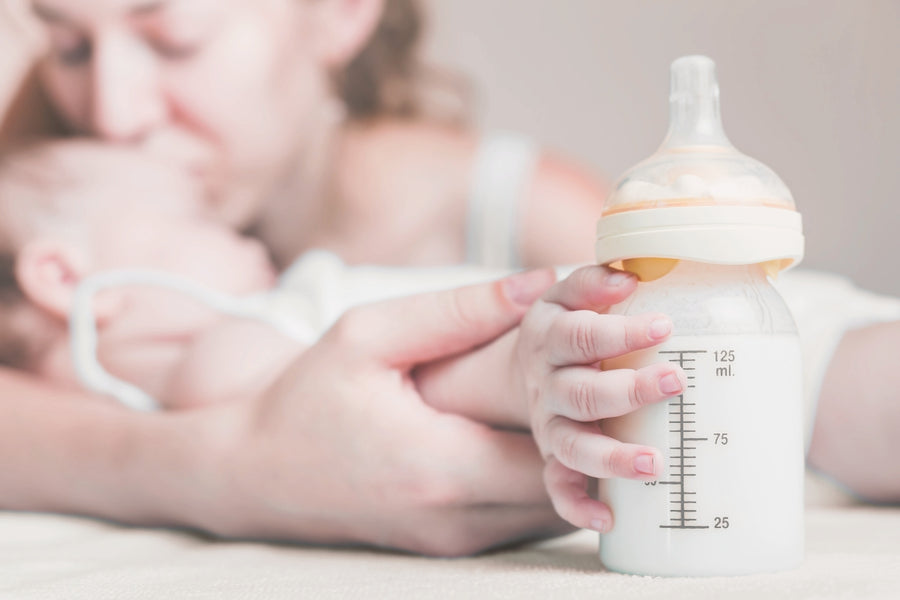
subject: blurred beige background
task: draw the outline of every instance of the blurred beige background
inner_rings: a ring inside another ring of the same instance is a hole
[[[774,168],[790,187],[806,222],[807,252],[804,267],[842,272],[869,289],[900,295],[900,87],[900,0],[695,0],[683,1],[539,0],[428,0],[431,32],[427,49],[433,61],[469,75],[477,91],[476,114],[483,127],[520,130],[611,178],[654,151],[664,136],[667,122],[668,64],[680,55],[701,53],[717,61],[725,128],[735,146]]]

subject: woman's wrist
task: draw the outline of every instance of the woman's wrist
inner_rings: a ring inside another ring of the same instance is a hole
[[[316,454],[299,431],[293,432],[279,426],[272,427],[273,414],[262,414],[268,409],[264,398],[233,402],[189,413],[189,417],[199,422],[175,425],[187,431],[202,430],[202,447],[186,467],[198,483],[179,499],[190,510],[191,520],[180,523],[223,537],[300,541],[318,543],[339,543],[361,541],[362,536],[355,535],[346,513],[336,506],[343,499],[327,497],[318,479],[324,475],[324,469],[308,469],[309,462],[298,458]]]
[[[244,516],[239,508],[240,500],[235,493],[236,469],[240,462],[234,460],[242,437],[240,419],[245,417],[236,402],[190,410],[142,415],[132,430],[135,436],[130,446],[128,472],[121,475],[120,481],[128,481],[135,494],[123,500],[122,505],[133,507],[134,513],[122,516],[121,520],[140,524],[181,526],[228,537]]]

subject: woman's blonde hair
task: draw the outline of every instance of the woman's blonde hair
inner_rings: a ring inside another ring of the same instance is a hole
[[[362,50],[343,71],[335,75],[336,91],[344,103],[350,118],[362,120],[381,116],[408,117],[428,116],[454,121],[462,121],[466,116],[466,86],[462,78],[423,65],[419,56],[420,45],[425,26],[422,8],[418,0],[385,0],[382,17],[373,34]]]

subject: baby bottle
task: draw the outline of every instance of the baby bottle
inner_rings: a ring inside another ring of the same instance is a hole
[[[596,250],[599,263],[636,273],[640,281],[636,293],[610,311],[627,316],[656,310],[670,315],[674,325],[673,334],[663,345],[603,362],[602,369],[637,368],[665,360],[685,370],[688,384],[681,396],[602,423],[604,433],[616,439],[658,447],[665,457],[657,481],[601,480],[599,498],[611,507],[615,519],[612,531],[600,537],[600,556],[607,569],[633,574],[678,576],[742,574],[791,568],[801,563],[803,552],[803,466],[801,369],[799,343],[791,314],[769,280],[803,256],[801,218],[785,185],[769,168],[737,151],[726,138],[721,123],[714,61],[702,56],[686,56],[671,64],[670,129],[661,149],[621,177],[599,223]]]

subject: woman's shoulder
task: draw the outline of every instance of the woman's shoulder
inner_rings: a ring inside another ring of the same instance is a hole
[[[351,210],[370,211],[400,208],[407,210],[417,207],[435,209],[454,205],[456,199],[465,196],[472,161],[478,146],[478,136],[467,129],[435,123],[396,119],[353,124],[346,127],[339,144],[336,165],[336,196]]]
[[[352,123],[344,128],[335,151],[329,203],[333,227],[321,235],[329,237],[324,242],[352,264],[359,261],[405,264],[412,262],[429,263],[456,262],[461,259],[461,237],[466,205],[459,200],[465,197],[470,164],[477,142],[476,138],[464,129],[416,121],[380,120],[366,123]]]
[[[459,239],[465,229],[469,200],[477,184],[478,166],[487,151],[501,150],[510,155],[532,152],[533,164],[523,180],[519,199],[521,248],[524,264],[531,265],[572,262],[589,259],[591,244],[579,245],[560,243],[562,232],[576,233],[590,242],[606,189],[603,181],[572,161],[543,149],[524,136],[485,134],[468,128],[429,122],[406,120],[381,120],[376,122],[354,124],[346,128],[339,149],[336,193],[344,215],[353,215],[360,228],[372,231],[372,223],[382,223],[381,230],[408,227],[446,234],[452,230]],[[402,238],[407,231],[395,231]]]
[[[406,178],[410,168],[415,168],[421,172],[440,172],[448,173],[467,169],[478,147],[479,136],[474,132],[463,127],[417,120],[384,119],[352,124],[345,129],[340,146],[340,159],[346,170],[357,174],[362,173],[389,175],[401,174]]]
[[[340,168],[345,179],[351,180],[371,191],[371,182],[380,180],[386,184],[397,178],[408,184],[419,178],[432,186],[436,184],[453,187],[464,195],[468,194],[476,161],[482,150],[494,150],[506,152],[533,153],[532,185],[539,194],[556,192],[591,199],[595,202],[607,194],[604,181],[569,159],[558,154],[546,151],[528,136],[506,132],[481,132],[462,126],[416,120],[385,119],[369,122],[352,124],[345,130],[340,149]]]

